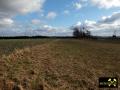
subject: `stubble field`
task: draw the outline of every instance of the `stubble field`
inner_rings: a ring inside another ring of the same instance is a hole
[[[99,77],[118,77],[119,81],[120,79],[120,41],[110,41],[104,40],[100,41],[92,40],[88,40],[62,39],[31,39],[27,40],[0,40],[0,90],[105,90],[103,89],[99,89],[98,85],[98,81]],[[119,89],[114,89],[116,90],[120,90],[120,86]],[[110,90],[114,90],[112,89],[107,89]]]

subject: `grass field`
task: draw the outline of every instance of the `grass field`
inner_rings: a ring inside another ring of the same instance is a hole
[[[18,39],[10,39],[6,40],[2,39],[4,40],[0,40],[0,56],[4,54],[10,54],[12,52],[16,49],[21,49],[27,47],[32,47],[33,46],[42,44],[50,40],[48,39],[42,39],[44,40],[36,39],[37,40],[31,39],[20,39],[22,40]]]
[[[28,39],[30,40],[0,40],[0,90],[105,90],[103,89],[99,89],[98,86],[98,81],[99,77],[105,77],[103,76],[112,77],[118,77],[118,78],[120,82],[120,41],[108,41],[104,40],[100,41],[90,40],[81,40],[69,39],[63,40],[65,39],[40,39],[34,40]],[[106,89],[109,90],[114,90],[116,89]],[[120,90],[120,86],[119,89],[115,90]],[[15,89],[12,88],[17,88]]]

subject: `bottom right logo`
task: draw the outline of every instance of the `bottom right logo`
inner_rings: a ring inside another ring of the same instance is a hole
[[[99,80],[99,87],[102,88],[118,88],[118,78],[116,77],[100,77]]]

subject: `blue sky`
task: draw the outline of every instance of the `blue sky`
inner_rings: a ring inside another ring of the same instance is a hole
[[[118,34],[119,36],[119,32],[118,28],[120,19],[120,1],[118,0],[110,0],[112,1],[104,0],[11,0],[1,0],[0,12],[0,17],[1,23],[0,21],[0,26],[1,32],[0,30],[0,35],[4,34],[3,33],[7,35],[9,34],[8,32],[12,33],[16,35],[24,34],[26,31],[29,35],[31,31],[34,35],[37,33],[39,33],[41,35],[72,35],[72,31],[69,28],[72,26],[81,26],[83,22],[84,23],[90,27],[89,30],[95,34],[98,35],[111,35],[110,26],[115,26],[116,30],[118,30]],[[113,22],[108,23],[110,19]],[[112,18],[116,18],[116,20],[113,20],[114,19]],[[108,22],[105,21],[107,20]],[[7,33],[5,32],[8,31]]]
[[[57,27],[69,26],[74,24],[78,21],[84,22],[86,20],[93,20],[97,21],[98,20],[103,16],[108,16],[113,14],[111,13],[118,11],[120,8],[104,9],[103,7],[102,9],[98,8],[97,7],[90,4],[88,6],[84,7],[80,8],[82,9],[76,10],[75,7],[74,8],[73,3],[80,1],[78,0],[48,0],[44,3],[43,10],[44,11],[29,13],[25,15],[16,15],[18,16],[14,17],[16,21],[17,20],[23,22],[25,21],[23,20],[28,20],[29,22],[33,19],[37,19],[45,21],[47,24]],[[40,14],[42,14],[46,15],[50,12],[55,12],[57,15],[55,19],[53,20],[46,19],[45,16],[41,16]],[[67,10],[69,11],[69,14],[67,15],[64,14],[64,11]]]

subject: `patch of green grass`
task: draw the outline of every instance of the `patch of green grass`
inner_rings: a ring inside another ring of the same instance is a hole
[[[31,47],[37,45],[43,44],[49,41],[49,39],[12,39],[6,40],[8,39],[2,39],[4,40],[0,40],[0,56],[5,55],[3,54],[7,55],[14,51],[16,49],[21,49],[27,47]]]

